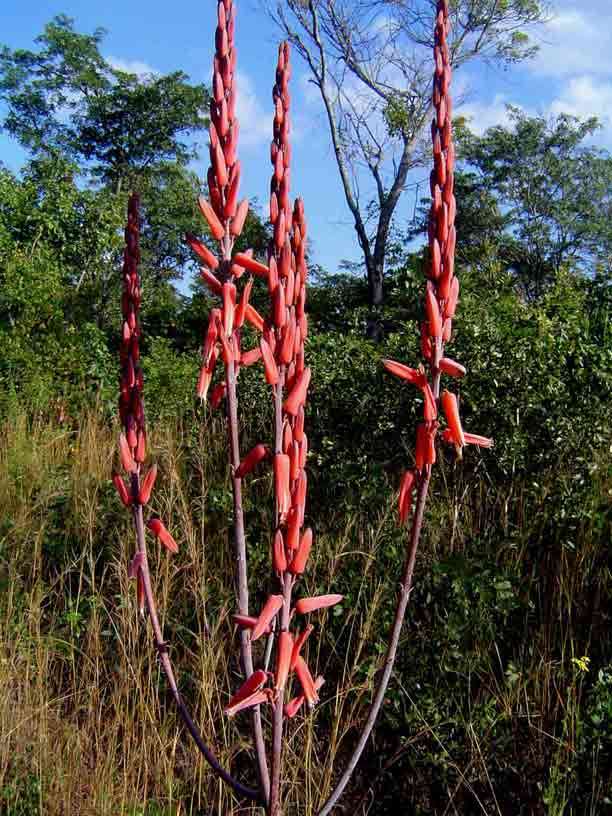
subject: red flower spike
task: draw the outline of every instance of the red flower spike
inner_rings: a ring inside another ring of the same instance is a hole
[[[142,506],[148,504],[157,476],[157,466],[155,463],[150,469],[142,481],[139,492],[138,501]]]
[[[168,551],[174,554],[178,553],[178,546],[175,540],[159,518],[153,517],[147,522],[147,526],[153,534]]]
[[[331,607],[339,603],[343,600],[343,596],[338,594],[330,594],[321,596],[299,599],[295,605],[295,610],[297,614],[308,614],[314,611]]]
[[[277,510],[281,518],[285,517],[291,507],[290,482],[289,478],[290,472],[290,461],[288,456],[284,454],[276,454],[274,458],[275,494],[276,496]]]
[[[256,260],[245,252],[241,252],[233,256],[232,261],[233,263],[246,269],[259,277],[267,278],[269,273],[268,267]]]
[[[430,465],[434,464],[436,460],[435,447],[435,435],[434,431],[430,429],[426,423],[422,423],[417,426],[417,432],[415,458],[415,466],[418,471],[422,470],[425,465]]]
[[[262,336],[260,339],[260,349],[263,357],[265,378],[267,383],[273,386],[277,384],[279,379],[279,374],[277,365],[271,348],[267,341]]]
[[[422,375],[419,371],[389,359],[383,359],[383,367],[392,374],[413,384],[419,384],[422,379]]]
[[[258,617],[257,622],[252,631],[251,636],[251,641],[256,641],[266,630],[283,606],[283,595],[270,595]]]
[[[284,403],[283,408],[285,412],[294,416],[298,413],[300,407],[304,404],[311,377],[311,372],[310,368],[306,368],[299,377]]]
[[[302,648],[311,633],[314,629],[313,624],[308,624],[295,639],[291,659],[291,670],[294,670]]]
[[[128,489],[122,477],[118,474],[113,474],[112,480],[115,486],[120,499],[125,507],[130,507],[132,504],[132,499],[128,491]]]
[[[275,533],[273,545],[273,568],[276,573],[281,574],[285,572],[287,568],[287,560],[283,535],[281,530],[279,528]]]
[[[286,546],[287,550],[291,553],[299,549],[300,541],[300,518],[296,508],[292,507],[288,512],[287,517],[287,523]]]
[[[450,376],[461,378],[466,374],[466,370],[464,366],[449,358],[444,357],[440,360],[439,367],[442,372]]]
[[[294,644],[292,635],[287,631],[282,631],[279,635],[277,657],[275,683],[275,690],[281,692],[284,688],[288,677],[293,649]]]
[[[262,444],[258,444],[244,457],[234,474],[236,478],[242,478],[252,472],[258,464],[268,458],[270,454],[270,449],[266,446]]]
[[[405,525],[409,517],[412,501],[412,495],[416,481],[416,475],[414,471],[407,471],[403,476],[400,488],[398,505],[400,525]]]
[[[289,566],[289,570],[293,575],[301,574],[304,572],[312,546],[313,540],[312,528],[307,528],[302,535],[298,549]]]
[[[448,343],[451,341],[452,333],[452,319],[450,318],[445,319],[443,326],[442,339],[443,343]]]
[[[186,236],[186,241],[194,252],[201,258],[206,266],[212,269],[217,269],[219,265],[219,262],[215,255],[201,242],[192,235],[188,233]]]
[[[224,237],[225,233],[224,227],[213,208],[207,200],[201,196],[198,199],[198,206],[208,225],[211,233],[215,239],[220,240]]]
[[[455,444],[461,447],[465,445],[464,433],[461,424],[456,395],[446,390],[441,393],[441,404],[450,430]]]
[[[309,669],[304,659],[300,655],[296,662],[295,670],[302,688],[304,696],[308,704],[309,708],[313,708],[314,706],[319,700],[315,684]]]
[[[125,434],[121,433],[119,437],[119,445],[121,462],[125,472],[132,473],[136,471],[137,467]]]

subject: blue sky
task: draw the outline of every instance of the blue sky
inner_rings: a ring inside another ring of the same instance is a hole
[[[455,74],[454,88],[466,97],[460,112],[472,117],[472,126],[478,131],[506,120],[505,103],[518,104],[530,113],[549,114],[565,111],[580,116],[599,115],[605,127],[596,140],[605,147],[612,147],[612,4],[607,0],[589,0],[588,4],[556,0],[551,20],[535,34],[542,48],[534,62],[504,71],[475,62]],[[75,18],[77,30],[89,32],[100,25],[109,31],[101,51],[117,65],[138,72],[146,71],[167,72],[180,68],[197,81],[210,81],[215,2],[211,0],[107,0],[103,3],[81,0],[5,0],[0,9],[0,41],[13,47],[29,47],[46,22],[61,12]],[[294,153],[292,186],[305,200],[314,261],[333,271],[341,259],[359,260],[354,231],[343,197],[330,148],[327,130],[319,100],[307,84],[307,70],[295,57],[292,95],[294,114]],[[278,32],[261,12],[257,0],[238,0],[237,38],[239,54],[241,145],[240,151],[243,167],[243,193],[265,203],[270,171],[268,146],[271,126],[271,87],[274,76]],[[0,161],[17,169],[24,155],[8,138],[0,134]],[[407,189],[397,216],[400,225],[410,218],[414,207],[414,187]],[[204,176],[206,168],[204,158],[196,169]]]

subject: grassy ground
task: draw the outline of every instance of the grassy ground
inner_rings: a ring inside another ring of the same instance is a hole
[[[345,803],[347,814],[602,814],[610,812],[612,680],[609,611],[612,588],[608,555],[611,481],[603,453],[585,470],[550,471],[535,483],[491,484],[485,465],[466,481],[460,469],[442,466],[436,483],[396,680],[375,738]],[[13,816],[71,814],[248,814],[214,779],[178,723],[153,653],[146,622],[140,619],[125,569],[133,549],[132,528],[109,483],[117,433],[91,413],[65,423],[17,414],[2,429],[0,443],[0,811]],[[182,687],[205,736],[228,766],[253,781],[245,718],[230,723],[219,713],[237,683],[237,648],[231,623],[230,492],[224,473],[224,431],[219,417],[188,429],[168,424],[157,427],[150,444],[161,469],[154,505],[180,542],[180,555],[171,558],[155,550],[153,569],[165,630],[172,641]],[[297,718],[289,731],[286,754],[286,814],[315,814],[353,742],[356,724],[362,720],[390,618],[402,551],[390,496],[358,513],[311,507],[317,533],[316,554],[303,591],[344,591],[348,600],[336,614],[320,616],[308,657],[327,678],[321,705],[314,715]],[[268,475],[250,482],[246,500],[254,607],[266,589],[271,498]]]

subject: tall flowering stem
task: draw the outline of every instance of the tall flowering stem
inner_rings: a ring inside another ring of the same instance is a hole
[[[432,138],[434,167],[430,177],[432,201],[428,228],[429,250],[426,272],[425,319],[421,326],[421,348],[423,360],[417,369],[389,360],[384,361],[385,368],[392,374],[416,386],[421,392],[423,399],[423,420],[417,427],[414,467],[405,472],[400,486],[398,514],[400,525],[408,525],[407,549],[394,620],[391,630],[385,660],[365,724],[346,769],[318,815],[325,816],[331,812],[345,788],[369,739],[385,696],[395,661],[402,627],[412,587],[415,563],[421,533],[432,470],[436,460],[436,439],[439,426],[438,411],[441,405],[448,426],[442,433],[443,441],[453,444],[459,456],[465,444],[470,443],[491,448],[492,440],[463,432],[456,397],[448,391],[440,392],[442,373],[458,378],[465,374],[464,367],[445,356],[445,347],[452,339],[452,323],[459,296],[459,281],[454,272],[455,246],[456,242],[454,180],[455,151],[452,136],[452,104],[449,91],[452,73],[450,55],[447,39],[450,29],[448,0],[437,0],[434,30],[434,65]]]
[[[267,268],[253,259],[251,252],[233,256],[234,245],[243,230],[248,211],[248,200],[239,201],[241,166],[237,156],[239,125],[236,115],[236,49],[234,39],[236,15],[233,0],[221,0],[217,4],[217,20],[210,114],[210,167],[208,171],[209,199],[200,198],[198,203],[211,235],[218,244],[218,253],[213,253],[195,237],[188,235],[187,240],[204,265],[201,270],[203,279],[213,293],[221,297],[221,308],[212,309],[204,341],[202,367],[198,383],[198,395],[205,402],[217,361],[221,360],[224,367],[224,381],[210,396],[214,406],[225,397],[227,419],[228,447],[233,496],[235,579],[239,616],[249,616],[249,598],[246,543],[242,499],[242,473],[240,463],[237,380],[240,367],[244,362],[241,350],[241,330],[246,320],[261,331],[263,320],[249,302],[253,274],[266,275]],[[252,708],[253,733],[261,790],[266,801],[269,794],[269,776],[259,703]],[[245,681],[249,681],[254,674],[251,642],[248,631],[243,629],[240,633],[241,660]],[[247,268],[250,275],[239,296],[237,285]]]
[[[146,449],[146,432],[143,396],[143,381],[139,347],[140,329],[138,317],[141,299],[139,232],[139,198],[134,193],[129,200],[124,252],[122,310],[123,317],[120,356],[121,368],[119,411],[123,429],[119,441],[119,457],[128,481],[119,473],[114,474],[113,481],[122,502],[132,513],[136,537],[136,551],[130,564],[128,574],[136,580],[138,605],[142,616],[148,615],[153,632],[154,644],[180,715],[202,754],[218,776],[226,782],[237,794],[255,801],[262,800],[259,792],[241,784],[221,766],[213,751],[206,745],[185,704],[179,691],[169,654],[157,613],[149,566],[146,535],[147,528],[166,550],[175,554],[178,550],[175,540],[157,515],[150,515],[145,525],[144,509],[149,505],[157,474],[157,467],[153,464],[145,473]]]

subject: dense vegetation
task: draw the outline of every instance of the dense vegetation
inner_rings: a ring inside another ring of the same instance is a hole
[[[190,149],[172,140],[198,126],[199,90],[180,74],[165,82],[111,74],[98,53],[100,34],[84,42],[65,18],[48,27],[39,53],[1,53],[4,101],[35,94],[49,137],[36,143],[16,112],[5,125],[32,153],[19,175],[0,168],[0,570],[0,728],[0,810],[12,814],[169,814],[232,810],[227,792],[218,789],[180,731],[139,620],[125,574],[130,542],[127,523],[109,482],[115,448],[121,235],[128,186],[138,185],[144,202],[143,339],[147,407],[155,457],[162,463],[164,516],[180,534],[181,556],[156,570],[186,690],[211,741],[237,766],[243,749],[235,729],[216,718],[230,665],[221,644],[232,636],[227,535],[232,496],[223,463],[222,415],[197,407],[193,397],[201,329],[212,301],[197,284],[188,298],[173,285],[193,269],[180,235],[202,229],[193,206],[200,184],[189,168]],[[610,185],[612,159],[583,144],[596,125],[562,117],[552,124],[516,114],[514,128],[495,128],[480,139],[464,132],[462,175],[458,184],[459,263],[463,289],[452,352],[471,372],[460,392],[465,426],[496,438],[496,449],[444,461],[437,473],[402,652],[384,717],[344,806],[347,812],[365,813],[375,792],[378,813],[447,813],[604,814],[612,803],[612,675],[610,525],[611,470]],[[310,518],[319,533],[312,589],[337,588],[348,599],[330,618],[317,660],[327,676],[325,704],[299,727],[292,743],[291,813],[311,813],[329,786],[332,759],[340,766],[364,710],[392,611],[403,538],[394,521],[394,490],[410,450],[418,409],[413,391],[390,382],[379,362],[384,357],[417,360],[422,254],[397,238],[378,344],[364,338],[369,313],[367,284],[359,277],[311,270],[309,355],[314,377],[309,417]],[[139,145],[126,157],[111,146],[116,129],[94,118],[158,105],[160,93],[181,95],[183,116],[154,155],[143,161]],[[67,130],[58,112],[70,89],[48,84],[50,62],[67,56],[96,82],[99,103],[74,117],[84,130]],[[265,588],[270,484],[264,476],[246,494],[254,594]],[[252,368],[240,374],[245,446],[261,439],[263,380]],[[248,229],[248,245],[264,246],[267,227],[254,215]],[[342,709],[345,731],[334,730],[335,715]]]

